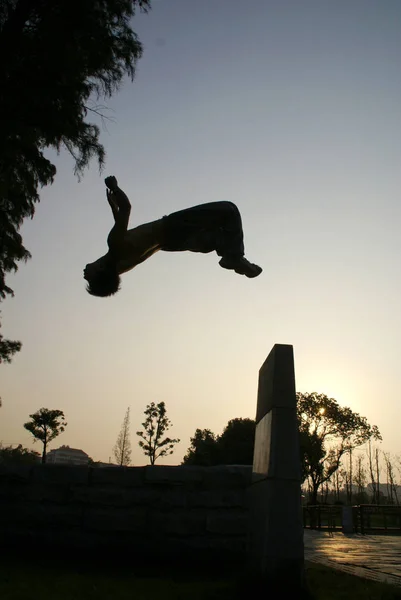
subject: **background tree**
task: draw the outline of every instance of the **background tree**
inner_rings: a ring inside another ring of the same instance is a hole
[[[123,466],[128,466],[131,462],[131,455],[130,426],[130,409],[128,406],[122,425],[121,430],[117,439],[117,441],[113,449],[114,456],[118,465]]]
[[[190,465],[198,465],[209,466],[221,464],[230,464],[253,465],[253,456],[255,432],[255,421],[248,418],[236,418],[229,421],[221,435],[217,436],[208,429],[201,430],[197,429],[194,436],[191,439],[191,444],[183,460],[183,464]]]
[[[332,497],[332,503],[335,503],[337,500],[337,486],[336,473],[334,473],[332,477],[331,477],[329,481],[330,483],[330,493]]]
[[[309,430],[305,422],[299,429],[300,450],[301,468],[301,477],[302,481],[311,479],[310,476],[310,465],[313,460],[316,464],[319,462],[323,462],[326,456],[324,446],[317,432]],[[335,471],[333,470],[327,479],[330,479]],[[328,459],[332,457],[327,457]]]
[[[322,498],[327,500],[329,491],[328,481],[333,481],[335,501],[340,501],[340,483],[345,474],[337,473],[343,457],[348,452],[352,461],[352,451],[370,439],[382,439],[376,426],[371,426],[365,418],[346,407],[342,407],[334,400],[322,394],[297,394],[301,460],[303,481],[310,483],[310,501],[316,504],[319,490],[324,485]],[[190,446],[183,460],[183,464],[191,465],[242,464],[253,464],[255,422],[250,419],[234,419],[229,422],[221,435],[217,437],[210,429],[196,430]],[[348,498],[351,497],[352,472],[345,477],[345,487],[348,491]]]
[[[354,477],[354,473],[353,464],[354,460],[353,451],[351,447],[348,452],[344,453],[341,463],[343,467],[342,474],[345,486],[346,496],[346,501],[348,505],[352,504],[353,495]]]
[[[395,459],[396,468],[398,472],[400,478],[401,480],[401,457],[398,455],[396,455],[394,461]]]
[[[399,505],[398,492],[397,487],[396,474],[392,458],[390,453],[383,452],[383,455],[386,468],[387,490],[387,500],[389,504],[394,504]]]
[[[380,504],[381,493],[380,488],[380,473],[381,471],[379,457],[379,450],[376,446],[375,451],[375,465],[376,475],[377,495],[377,504]]]
[[[22,346],[21,342],[8,340],[9,339],[4,339],[3,335],[0,332],[0,364],[5,363],[11,363],[13,355],[20,351]],[[0,407],[2,406],[2,402],[0,397]],[[1,246],[1,240],[0,243]],[[1,322],[0,325],[1,328]]]
[[[350,489],[350,474],[348,468],[344,468],[340,470],[340,474],[343,480],[344,490],[345,490],[346,502],[348,504],[350,504],[350,498],[351,494]]]
[[[48,444],[64,431],[67,425],[63,411],[42,408],[34,414],[29,415],[31,420],[24,424],[24,428],[28,430],[34,437],[34,441],[38,440],[43,443],[42,464],[46,463],[47,448]]]
[[[19,232],[24,219],[34,215],[35,205],[39,200],[39,188],[52,183],[57,169],[44,154],[45,148],[67,149],[74,159],[76,173],[80,176],[92,157],[96,157],[101,168],[104,162],[105,152],[99,141],[100,128],[96,122],[88,121],[88,117],[97,120],[103,116],[105,107],[98,104],[99,100],[107,100],[118,90],[125,76],[134,77],[136,63],[142,53],[142,47],[130,24],[137,7],[146,12],[150,5],[149,0],[81,0],[78,4],[61,0],[11,0],[1,3],[0,16],[0,132],[0,300],[14,293],[5,283],[6,273],[17,270],[19,261],[31,258]],[[19,350],[18,342],[12,342],[15,351]]]
[[[297,393],[297,406],[300,432],[301,452],[303,464],[303,475],[311,479],[312,496],[311,500],[312,504],[316,503],[319,489],[339,468],[343,455],[362,445],[371,439],[382,439],[377,426],[371,426],[365,418],[354,412],[349,407],[341,407],[337,401],[323,394],[311,393]]]
[[[367,472],[365,467],[363,455],[358,455],[356,461],[355,478],[355,482],[357,489],[356,500],[357,504],[363,504],[367,503],[367,495],[366,491],[367,477]]]
[[[350,447],[348,451],[349,476],[349,496],[347,500],[349,505],[353,504],[352,503],[353,489],[353,481],[354,477],[353,466],[353,447]]]
[[[5,363],[11,363],[13,355],[20,351],[22,345],[20,342],[8,340],[9,339],[4,339],[3,335],[0,332],[0,364]],[[1,247],[1,240],[0,242],[0,249]],[[1,328],[1,322],[0,325]]]
[[[14,448],[11,446],[3,447],[0,443],[0,464],[32,464],[37,463],[40,458],[40,453],[25,448],[20,444]]]
[[[376,481],[374,463],[374,449],[371,440],[369,440],[367,448],[368,465],[369,469],[370,482],[372,491],[372,495],[371,502],[374,504],[379,502],[378,498],[379,494],[378,487]]]
[[[340,502],[340,493],[342,481],[342,477],[339,470],[338,470],[336,471],[335,471],[331,480],[335,479],[334,480],[334,492],[335,502]]]
[[[253,459],[256,421],[248,418],[236,418],[229,421],[223,432],[218,439],[218,443],[220,450],[222,461],[226,464],[253,465]]]
[[[190,440],[190,445],[183,460],[183,464],[189,465],[210,466],[220,464],[219,448],[217,441],[217,437],[210,429],[196,429],[194,436]]]
[[[144,431],[137,431],[136,434],[143,439],[138,442],[145,455],[149,457],[150,464],[153,466],[158,458],[173,454],[175,445],[180,442],[180,439],[172,439],[168,437],[162,439],[165,433],[169,430],[172,425],[166,414],[166,407],[164,401],[157,404],[153,402],[146,407],[144,412],[146,418],[142,425]]]

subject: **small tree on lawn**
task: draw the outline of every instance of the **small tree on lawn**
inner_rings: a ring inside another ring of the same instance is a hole
[[[142,425],[144,431],[136,431],[137,435],[142,438],[139,442],[139,445],[142,449],[145,455],[149,457],[150,464],[153,466],[158,458],[170,455],[174,452],[174,447],[181,439],[174,439],[167,437],[163,439],[164,434],[171,428],[171,421],[167,418],[165,402],[156,404],[153,402],[146,407],[144,412],[146,418]]]
[[[117,462],[121,466],[128,466],[131,462],[131,455],[130,426],[130,409],[128,406],[118,438],[113,450],[114,456]]]
[[[24,428],[28,430],[34,436],[34,442],[38,440],[43,443],[42,464],[46,463],[47,447],[50,442],[56,438],[59,434],[63,433],[67,425],[63,411],[42,408],[35,413],[30,415],[29,414],[31,420],[24,424]]]

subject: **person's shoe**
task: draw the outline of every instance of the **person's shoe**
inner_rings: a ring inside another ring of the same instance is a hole
[[[255,264],[249,262],[246,258],[242,257],[223,257],[219,262],[220,266],[225,269],[234,270],[238,274],[244,275],[249,278],[254,278],[261,274],[263,269],[259,266]]]

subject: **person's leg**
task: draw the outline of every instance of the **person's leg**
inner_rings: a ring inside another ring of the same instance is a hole
[[[177,212],[163,218],[164,224],[164,241],[162,249],[169,252],[182,251],[187,251],[207,253],[214,251],[222,258],[219,264],[224,268],[234,270],[238,273],[253,277],[258,276],[263,269],[250,263],[244,257],[244,249],[242,223],[241,216],[237,207],[232,202],[216,202],[201,205]]]
[[[241,219],[237,208],[231,202],[215,202],[192,207],[184,210],[173,213],[163,218],[165,226],[165,241],[163,249],[167,251],[179,251],[210,252],[216,250],[221,257],[220,247],[227,244],[235,249],[235,253],[243,254],[243,239]]]

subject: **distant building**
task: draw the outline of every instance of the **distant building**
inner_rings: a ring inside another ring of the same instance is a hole
[[[51,464],[61,464],[84,465],[88,465],[89,457],[83,450],[71,448],[68,446],[61,446],[60,448],[51,450],[47,455],[46,463]]]

